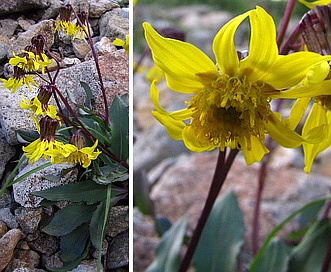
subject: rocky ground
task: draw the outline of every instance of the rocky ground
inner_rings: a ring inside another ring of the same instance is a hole
[[[146,173],[151,189],[150,196],[154,202],[156,215],[168,217],[173,223],[186,213],[189,219],[189,229],[193,230],[202,209],[212,179],[217,157],[217,152],[201,153],[191,153],[187,151],[181,142],[177,142],[170,139],[162,126],[155,121],[150,113],[153,107],[149,97],[149,84],[145,78],[146,73],[152,64],[149,58],[145,58],[142,71],[134,76],[134,134],[135,138],[134,151],[134,165],[135,181],[142,177],[139,173]],[[300,150],[277,148],[268,169],[268,174],[263,195],[260,225],[260,241],[269,233],[271,229],[292,212],[310,201],[326,194],[329,190],[331,185],[330,173],[330,151],[320,155],[313,168],[311,175],[307,178],[303,170],[303,158]],[[211,45],[213,37],[223,24],[233,16],[225,12],[213,10],[206,6],[182,7],[171,9],[162,9],[158,7],[136,6],[135,8],[135,27],[139,30],[142,21],[147,21],[157,28],[170,27],[177,27],[185,32],[188,41],[194,44],[211,56]],[[248,168],[240,154],[236,159],[220,195],[233,189],[243,212],[246,229],[245,242],[242,255],[240,271],[246,271],[248,262],[251,257],[251,242],[250,238],[254,204],[256,195],[259,166],[258,162]],[[134,271],[144,271],[151,262],[159,239],[155,231],[153,219],[149,216],[145,216],[136,208],[134,214]],[[185,96],[167,91],[165,84],[159,86],[162,105],[169,110],[179,109],[184,106],[181,101],[185,100]],[[298,221],[296,219],[279,234],[284,235],[298,227]],[[139,53],[134,58],[139,60]],[[245,48],[245,41],[241,46]]]
[[[7,78],[13,73],[8,61],[14,51],[17,55],[30,41],[31,37],[40,34],[44,35],[51,50],[60,61],[61,69],[56,83],[60,90],[71,90],[78,102],[83,100],[85,93],[81,86],[80,81],[88,83],[93,94],[95,108],[101,110],[102,106],[101,93],[99,86],[97,73],[92,58],[91,51],[85,38],[72,41],[64,35],[54,34],[55,22],[61,6],[68,3],[72,4],[77,12],[84,11],[88,12],[93,34],[93,39],[98,56],[100,67],[107,93],[109,104],[115,95],[122,95],[128,93],[128,55],[122,50],[118,50],[111,42],[116,38],[125,39],[125,35],[129,34],[129,1],[83,0],[64,1],[60,0],[25,0],[15,1],[5,0],[0,2],[0,77]],[[60,267],[62,263],[59,256],[59,239],[48,235],[41,230],[49,220],[54,212],[54,208],[39,207],[40,199],[32,197],[29,193],[36,190],[48,188],[57,185],[44,179],[44,175],[60,173],[64,166],[56,166],[30,176],[6,191],[0,200],[0,271],[23,271],[36,272],[47,271],[46,266],[55,267]],[[1,97],[0,102],[0,175],[2,185],[14,167],[15,161],[21,154],[22,146],[15,135],[18,129],[34,130],[35,126],[20,108],[19,103],[22,94],[27,98],[35,97],[37,90],[34,86],[31,92],[25,87],[19,88],[16,93],[12,94],[0,84]],[[104,243],[104,271],[128,271],[129,253],[128,222],[124,220],[129,206],[119,206],[111,209],[109,226]],[[71,271],[96,271],[97,251],[91,247],[88,257],[76,268]],[[31,169],[31,165],[26,165],[20,169],[19,176]],[[59,180],[60,184],[70,182],[74,177],[67,176],[64,180]]]

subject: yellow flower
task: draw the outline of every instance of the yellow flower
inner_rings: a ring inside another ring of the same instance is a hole
[[[22,50],[22,52],[24,55],[23,57],[17,56],[13,51],[13,57],[9,60],[9,64],[13,66],[16,66],[27,72],[33,72],[37,71],[41,66],[42,72],[43,74],[45,70],[45,67],[49,66],[52,63],[53,59],[49,60],[47,56],[43,53],[42,53],[40,57],[39,55],[35,55],[33,52]]]
[[[66,36],[72,36],[73,41],[79,33],[79,39],[82,39],[84,35],[84,30],[87,31],[87,27],[85,25],[84,28],[83,28],[76,23],[74,23],[66,21],[57,20],[55,29],[55,33],[57,31],[62,31],[66,32]]]
[[[139,0],[133,0],[133,6],[135,6],[138,1]]]
[[[50,159],[50,163],[59,163],[63,161],[63,157],[69,156],[70,150],[66,149],[65,145],[61,142],[55,140],[55,133],[58,123],[58,121],[49,117],[43,117],[39,122],[35,117],[31,115],[36,124],[37,129],[40,135],[38,139],[31,143],[27,146],[22,148],[25,153],[24,154],[28,159],[28,163],[32,164],[38,160],[42,157],[46,160]]]
[[[65,161],[69,163],[73,163],[82,165],[82,167],[86,168],[91,164],[91,160],[95,160],[101,152],[102,151],[94,151],[98,144],[98,140],[96,140],[96,141],[92,147],[87,147],[79,148],[72,144],[68,144],[67,143],[66,148],[70,149],[71,151],[69,156],[65,158]]]
[[[129,53],[129,35],[126,35],[126,41],[120,40],[122,39],[116,38],[113,42],[113,44],[116,46],[123,47],[123,48],[128,55]]]
[[[25,84],[27,85],[30,90],[32,89],[31,84],[38,86],[36,82],[34,80],[32,75],[25,75],[24,71],[20,68],[16,66],[14,68],[14,76],[7,79],[0,78],[0,81],[4,82],[2,87],[12,90],[11,93],[15,93],[17,89]]]
[[[31,99],[24,99],[22,96],[22,100],[20,102],[20,107],[23,109],[30,109],[38,116],[48,116],[59,121],[60,121],[59,116],[58,118],[56,107],[53,105],[46,105],[46,107],[43,107],[42,103],[40,101],[37,96]]]
[[[322,65],[327,60],[318,54],[310,52],[300,52],[285,56],[278,55],[278,49],[276,43],[276,32],[273,20],[262,8],[259,7],[236,17],[226,24],[216,35],[213,44],[213,50],[217,65],[202,52],[191,44],[172,39],[162,37],[147,23],[143,24],[146,40],[151,50],[154,63],[164,71],[168,87],[176,92],[192,94],[191,101],[186,102],[187,108],[173,112],[167,112],[159,105],[158,91],[154,83],[151,84],[151,96],[155,109],[152,113],[156,119],[164,125],[169,135],[176,140],[183,140],[187,148],[195,152],[207,151],[216,148],[224,150],[226,146],[242,150],[247,164],[251,164],[260,160],[268,151],[264,144],[265,134],[269,134],[277,143],[285,147],[296,148],[306,140],[283,124],[279,115],[270,110],[270,101],[273,95],[279,94],[279,90],[287,89],[299,83],[306,75],[313,65]],[[251,32],[248,57],[240,60],[234,44],[235,31],[246,17],[250,18]]]
[[[329,1],[331,0],[321,0],[310,2],[308,2],[304,0],[297,0],[301,3],[305,5],[309,8],[312,9],[317,5],[319,6],[326,5],[331,2]]]

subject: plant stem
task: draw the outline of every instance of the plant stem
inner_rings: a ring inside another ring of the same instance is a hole
[[[252,250],[254,255],[258,252],[259,248],[259,242],[258,244],[259,236],[259,222],[261,205],[263,189],[264,189],[265,182],[267,175],[267,167],[270,161],[272,153],[274,149],[273,143],[274,143],[271,137],[269,137],[266,142],[266,147],[271,151],[267,154],[266,154],[262,162],[261,166],[259,170],[259,177],[257,190],[254,211],[253,215],[252,228],[252,237],[251,235],[252,243]],[[279,111],[283,102],[283,100],[277,100],[277,103],[275,107],[275,111]]]
[[[330,236],[328,248],[325,256],[321,270],[321,272],[325,272],[329,271],[329,269],[331,261],[331,238]]]
[[[252,250],[254,255],[256,254],[259,248],[259,226],[260,210],[262,198],[262,195],[264,187],[267,174],[267,166],[270,160],[270,153],[265,156],[265,157],[263,161],[259,170],[259,177],[255,203],[253,216],[252,227]],[[271,145],[272,140],[269,136],[267,144]]]
[[[87,12],[85,15],[85,19],[87,31],[84,27],[85,26],[81,21],[79,17],[73,7],[70,4],[70,7],[76,18],[77,22],[83,30],[87,37],[92,53],[96,67],[100,84],[100,86],[103,96],[105,112],[105,117],[106,121],[105,123],[107,130],[108,128],[109,116],[108,103],[102,77],[99,64],[98,59],[92,39],[88,17],[88,16]]]
[[[189,243],[188,248],[179,268],[178,272],[184,272],[188,269],[201,235],[204,227],[206,223],[215,201],[220,191],[233,162],[239,150],[237,149],[232,149],[229,155],[225,161],[225,155],[226,151],[220,151],[215,171],[213,179],[204,208],[200,217],[198,223]]]
[[[286,8],[284,14],[279,31],[278,32],[277,41],[277,45],[280,46],[284,39],[287,29],[289,23],[293,10],[295,4],[295,0],[288,0]]]

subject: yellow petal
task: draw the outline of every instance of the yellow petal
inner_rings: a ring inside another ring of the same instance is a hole
[[[247,148],[247,144],[246,144],[242,142],[241,143],[243,154],[247,165],[250,165],[254,163],[255,162],[259,162],[263,158],[265,154],[269,153],[269,151],[261,141],[257,137],[253,136],[252,136],[250,140],[251,147],[252,148],[248,150]],[[247,141],[246,137],[245,140]]]
[[[246,75],[249,80],[253,82],[259,81],[264,74],[267,69],[272,66],[278,57],[278,47],[276,41],[276,31],[274,22],[272,18],[265,10],[260,7],[258,7],[249,14],[251,29],[251,36],[250,40],[249,53],[247,57],[240,62],[240,69],[239,76]]]
[[[291,130],[287,127],[277,118],[275,114],[270,114],[268,121],[266,124],[266,128],[267,128],[269,134],[273,140],[284,147],[291,148],[295,148],[301,145],[304,140],[303,139],[300,135]]]
[[[305,164],[304,171],[309,175],[314,160],[318,154],[327,148],[331,145],[331,116],[329,112],[327,114],[325,111],[319,104],[315,103],[314,104],[308,117],[303,128],[303,133],[302,131],[303,136],[304,136],[314,130],[324,135],[323,139],[320,143],[314,144],[303,143],[304,159]]]
[[[316,65],[321,65],[321,67],[325,67],[325,64],[330,57],[331,56],[324,57],[316,53],[310,52],[299,52],[284,56],[279,56],[274,64],[269,69],[265,71],[264,76],[260,80],[265,83],[272,86],[276,89],[283,89],[291,87],[297,84],[306,77],[307,73]]]
[[[239,61],[236,49],[234,43],[234,35],[236,30],[245,18],[250,15],[250,11],[236,17],[223,26],[220,30],[216,35],[213,42],[213,51],[219,68],[222,73],[227,74],[232,76],[237,75],[239,66]]]
[[[284,122],[289,129],[294,130],[295,130],[302,118],[308,106],[311,99],[312,98],[304,98],[300,99],[297,99],[291,110],[291,112],[289,118],[284,120]]]
[[[216,146],[212,145],[204,144],[197,138],[191,126],[186,126],[183,130],[182,134],[183,136],[183,141],[186,147],[190,150],[194,152],[197,152],[210,151],[216,148]]]
[[[328,5],[326,4],[330,3],[330,0],[322,0],[310,2],[303,0],[299,0],[299,2],[305,5],[309,8],[311,9],[315,7],[313,6],[320,5],[318,6],[324,5]]]
[[[283,98],[290,99],[305,98],[309,98],[322,95],[331,95],[331,80],[325,80],[318,84],[313,84],[309,86],[297,87],[295,87],[287,91],[279,92],[276,94],[271,95],[272,98]]]
[[[145,32],[146,41],[152,52],[152,56],[155,63],[158,66],[165,72],[165,74],[169,88],[177,92],[192,93],[198,89],[203,88],[205,84],[197,74],[205,73],[210,71],[217,75],[217,70],[212,60],[208,57],[200,50],[194,46],[188,43],[168,38],[164,38],[157,33],[146,21],[143,25]]]

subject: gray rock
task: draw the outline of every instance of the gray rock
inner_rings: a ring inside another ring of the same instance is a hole
[[[9,208],[4,208],[0,209],[0,220],[4,222],[7,226],[8,228],[13,229],[17,228],[18,226],[17,220],[11,212]]]
[[[0,178],[1,178],[5,170],[5,167],[6,165],[15,154],[16,152],[15,146],[9,145],[4,136],[3,137],[1,131],[0,134]]]
[[[14,198],[16,202],[20,204],[24,207],[39,207],[40,202],[42,201],[42,197],[37,197],[30,194],[31,192],[40,191],[56,186],[76,181],[77,171],[71,171],[67,174],[65,176],[61,177],[59,181],[50,181],[44,178],[44,176],[51,175],[59,176],[62,170],[69,168],[68,163],[62,163],[60,164],[54,164],[30,175],[19,182],[15,183],[13,186]],[[46,163],[46,161],[42,158],[32,165],[27,165],[23,170],[19,172],[17,178],[31,170]]]
[[[0,209],[4,208],[8,208],[11,209],[13,205],[13,198],[11,192],[10,194],[8,190],[6,190],[3,194],[0,199]]]
[[[43,20],[48,19],[54,19],[59,15],[60,7],[63,6],[63,1],[61,0],[48,0],[48,2],[50,5],[45,11],[45,12],[42,17]]]
[[[144,169],[147,171],[151,169],[164,159],[171,157],[175,157],[180,154],[184,152],[189,152],[181,141],[175,141],[170,138],[162,125],[158,124],[151,129],[147,130],[140,134],[136,134],[137,137],[133,149],[134,154],[139,154],[139,156],[134,156],[133,161],[134,171],[138,171]],[[154,140],[157,139],[157,141]]]
[[[46,234],[42,232],[38,238],[34,241],[30,243],[31,248],[37,251],[38,252],[45,254],[46,256],[50,256],[54,254],[59,249],[59,245],[58,240],[54,237]]]
[[[15,210],[15,215],[16,219],[20,225],[20,226],[25,234],[32,233],[33,233],[37,230],[42,217],[43,209],[41,208],[28,208],[20,207]]]
[[[11,40],[7,37],[3,35],[0,35],[0,62],[2,62],[7,59],[7,53],[10,46]]]
[[[120,7],[117,1],[113,0],[90,0],[89,3],[89,17],[93,18],[97,18],[101,17],[104,13],[111,10],[115,8],[119,8]]]
[[[31,38],[40,34],[44,36],[48,46],[50,47],[53,45],[54,41],[54,33],[55,25],[53,20],[43,20],[36,24],[31,26],[26,32],[21,33],[15,41],[11,44],[10,48],[7,53],[7,57],[8,59],[12,57],[12,52],[16,53],[14,54],[19,54],[26,46],[30,44]]]
[[[23,11],[35,9],[43,9],[48,7],[48,1],[46,0],[19,0],[15,1],[9,0],[4,0],[0,2],[0,15],[2,15],[14,13],[19,13]]]
[[[56,84],[59,90],[67,90],[72,93],[74,98],[78,104],[83,104],[85,100],[86,94],[80,83],[82,81],[88,83],[94,97],[96,96],[100,96],[101,94],[100,86],[96,69],[93,61],[88,61],[81,63],[68,68],[62,69],[60,71]],[[108,80],[104,79],[104,83],[105,87],[106,87],[115,83]]]
[[[74,65],[81,63],[81,61],[77,58],[69,58],[65,57],[61,62],[61,68],[67,68]]]
[[[23,16],[22,16],[18,18],[17,21],[20,27],[25,31],[27,31],[30,27],[36,23],[35,21],[27,19]]]
[[[99,25],[100,36],[103,37],[107,37],[112,41],[116,38],[121,38],[119,39],[125,40],[125,36],[129,34],[129,22],[128,18],[124,18],[120,15],[122,10],[118,8],[111,11],[107,12],[100,18]]]
[[[37,252],[36,252],[32,250],[15,250],[15,252],[13,258],[8,265],[5,270],[5,272],[10,272],[17,268],[24,267],[33,268],[31,269],[37,268],[40,262],[40,257]]]
[[[83,11],[88,12],[89,8],[89,0],[64,0],[62,5],[71,4],[76,12],[81,12]]]
[[[2,36],[6,36],[7,38],[11,38],[14,34],[14,33],[18,26],[19,25],[17,21],[12,19],[2,19],[4,20],[0,20],[0,32]]]
[[[4,136],[7,142],[12,145],[18,144],[19,142],[16,134],[19,129],[26,130],[36,130],[35,124],[33,120],[29,117],[28,112],[20,108],[19,105],[21,98],[22,93],[26,99],[31,98],[38,94],[38,89],[34,86],[32,86],[32,90],[30,91],[27,86],[23,86],[16,91],[13,95],[9,89],[3,88],[0,83],[0,91],[2,94],[2,99],[0,99],[0,125]]]
[[[114,237],[129,228],[129,223],[126,219],[127,214],[128,210],[128,206],[117,206],[112,208],[111,208],[110,212],[109,219],[108,227],[106,232],[108,236],[113,237]]]
[[[45,266],[53,268],[59,268],[63,266],[63,263],[60,258],[60,253],[58,252],[54,254],[49,256],[43,254],[42,256],[42,260],[41,261],[43,266]]]
[[[82,59],[86,58],[85,57],[91,49],[89,43],[84,39],[76,39],[72,41],[73,50],[77,58]]]
[[[0,220],[0,238],[8,232],[8,228],[6,224],[4,224],[6,223]]]
[[[129,264],[129,235],[128,231],[125,231],[115,237],[114,238],[109,245],[107,259],[107,268],[111,270],[112,269],[116,269],[121,267],[126,266]]]
[[[16,245],[21,238],[21,231],[18,229],[13,229],[9,231],[0,239],[0,271],[2,271],[8,264],[9,263],[13,256],[14,248],[15,250]]]
[[[93,259],[94,260],[83,260],[75,269],[68,271],[71,272],[97,272],[97,260]],[[103,272],[103,268],[101,268],[100,272]]]
[[[46,272],[46,270],[40,269],[30,268],[26,267],[22,267],[20,268],[16,268],[12,271],[15,272]]]

